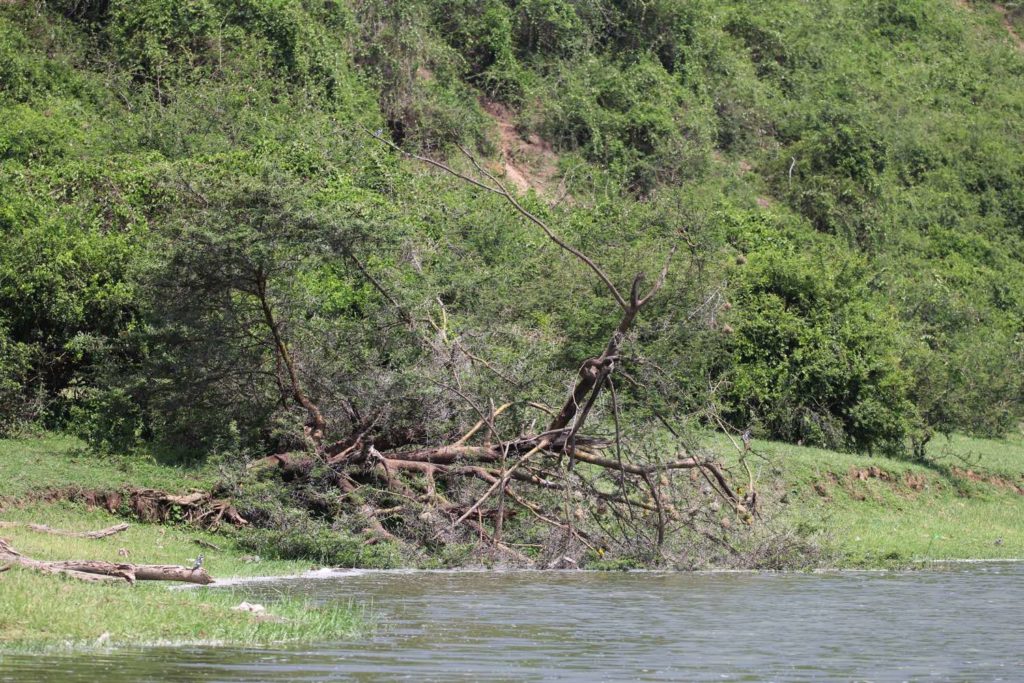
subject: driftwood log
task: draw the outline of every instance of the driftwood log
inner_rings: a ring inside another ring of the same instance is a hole
[[[140,580],[167,581],[178,581],[205,585],[213,582],[213,578],[203,568],[195,569],[174,565],[140,565],[89,560],[44,561],[26,557],[12,548],[6,540],[0,538],[0,562],[16,565],[46,573],[59,574],[86,581],[97,582],[125,582],[132,584]]]

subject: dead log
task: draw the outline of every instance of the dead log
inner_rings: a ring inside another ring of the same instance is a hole
[[[194,492],[178,495],[154,489],[142,488],[131,488],[100,490],[71,486],[62,488],[37,491],[11,502],[11,507],[21,506],[30,502],[48,502],[65,501],[81,503],[89,507],[100,507],[113,514],[132,515],[144,522],[185,522],[204,527],[215,527],[223,523],[229,523],[236,526],[243,526],[248,524],[229,500],[217,498],[208,492]],[[0,499],[0,505],[6,503]]]
[[[88,532],[77,532],[52,528],[43,524],[35,524],[31,523],[25,524],[14,522],[0,521],[0,528],[9,528],[24,527],[37,532],[69,537],[96,539],[102,538],[114,535],[128,529],[130,525],[126,523],[119,524],[100,530]]]
[[[125,504],[142,521],[153,522],[182,521],[206,527],[214,527],[226,521],[236,526],[243,526],[249,523],[237,511],[230,501],[215,498],[208,492],[192,492],[187,494],[177,495],[154,489],[134,489],[121,493],[113,493],[102,496],[102,502],[109,511],[114,512]]]
[[[627,463],[623,463],[591,454],[584,451],[576,451],[576,460],[607,468],[641,476],[647,476],[663,470],[684,469],[701,469],[712,473],[725,495],[734,501],[739,501],[737,495],[733,492],[720,468],[714,463],[693,458],[672,461],[665,463],[645,466]]]
[[[195,569],[174,565],[139,565],[89,560],[44,561],[27,557],[16,551],[4,540],[0,538],[0,561],[14,564],[46,573],[59,574],[86,581],[126,582],[132,584],[139,580],[166,581],[178,581],[205,585],[213,582],[212,578],[204,568]]]

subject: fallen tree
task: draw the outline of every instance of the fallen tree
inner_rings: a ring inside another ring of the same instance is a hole
[[[140,580],[185,582],[206,585],[214,581],[205,569],[199,568],[194,569],[175,565],[140,565],[90,560],[45,561],[29,558],[16,551],[4,539],[0,539],[0,561],[46,573],[57,574],[85,581],[98,582],[125,582],[132,584]]]
[[[185,193],[159,266],[147,272],[145,283],[161,310],[154,312],[152,372],[139,372],[135,384],[156,425],[174,425],[173,437],[198,450],[241,442],[247,447],[273,443],[278,452],[250,463],[251,476],[279,472],[281,488],[250,487],[254,497],[282,494],[271,504],[261,499],[241,513],[223,500],[131,494],[130,499],[106,501],[109,508],[131,506],[142,519],[166,517],[207,525],[249,519],[272,530],[293,529],[295,507],[314,513],[319,528],[363,530],[368,543],[392,542],[408,550],[471,543],[510,562],[548,565],[578,552],[644,554],[643,562],[658,562],[665,541],[684,529],[729,553],[724,515],[746,519],[755,506],[749,481],[741,492],[720,462],[681,440],[656,444],[631,437],[617,390],[634,358],[636,327],[665,288],[677,248],[668,242],[651,266],[657,276],[636,272],[618,282],[597,261],[554,229],[467,152],[464,172],[443,162],[407,153],[377,135],[389,148],[500,198],[542,238],[534,249],[557,249],[596,281],[615,313],[608,316],[606,333],[560,382],[538,371],[522,376],[532,354],[530,338],[509,327],[502,361],[492,360],[471,341],[481,322],[462,330],[456,309],[450,319],[446,302],[472,295],[439,278],[437,287],[405,287],[393,261],[363,251],[381,231],[372,218],[335,216],[346,206],[294,200],[308,188],[281,183],[275,174],[219,179]],[[326,309],[312,283],[337,276],[339,289],[358,293],[358,305]],[[564,364],[549,342],[544,363]],[[245,495],[246,482],[232,477],[228,484]],[[643,392],[630,388],[630,403],[641,403]],[[697,251],[684,229],[677,240]],[[187,346],[186,364],[171,361]]]
[[[730,525],[717,513],[721,506],[748,522],[756,500],[751,480],[742,496],[734,489],[727,471],[713,459],[676,445],[672,452],[642,455],[631,450],[622,439],[614,378],[622,360],[622,351],[641,313],[664,286],[675,247],[669,250],[656,280],[645,289],[645,273],[636,273],[627,292],[621,291],[596,261],[564,240],[464,149],[464,155],[479,176],[474,177],[440,161],[408,153],[376,134],[377,139],[402,154],[503,198],[516,212],[539,229],[547,239],[595,275],[621,312],[600,354],[581,361],[567,396],[556,409],[544,406],[490,362],[466,350],[457,337],[449,339],[442,325],[411,313],[346,244],[339,249],[387,303],[402,324],[439,357],[462,355],[506,381],[519,395],[501,403],[461,392],[457,375],[449,390],[478,414],[477,424],[455,441],[429,446],[394,438],[378,429],[377,416],[361,416],[347,399],[345,411],[354,429],[345,437],[330,442],[326,437],[336,432],[314,395],[303,385],[302,374],[283,328],[269,303],[266,271],[254,270],[249,291],[257,299],[277,363],[282,404],[291,401],[306,412],[307,451],[274,454],[250,463],[250,470],[278,468],[290,479],[306,477],[313,468],[326,465],[352,511],[362,518],[370,541],[451,542],[465,537],[460,528],[513,560],[526,559],[517,549],[503,542],[504,522],[521,512],[559,537],[558,558],[569,545],[604,552],[611,544],[649,543],[659,550],[672,529],[701,527],[699,535],[720,546],[731,547],[718,533]],[[586,434],[587,421],[608,391],[616,431],[614,439]],[[524,422],[506,427],[502,421],[512,405],[546,416],[544,429],[532,430]],[[673,473],[682,470],[692,473],[688,487],[719,502],[682,500]],[[581,524],[584,517],[603,517],[592,524]]]

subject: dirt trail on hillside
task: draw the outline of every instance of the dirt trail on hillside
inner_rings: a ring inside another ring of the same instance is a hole
[[[1019,51],[1024,51],[1024,40],[1018,32],[1012,22],[1009,11],[1003,4],[994,3],[993,6],[1002,16],[1002,21],[1005,28]]]
[[[556,203],[565,199],[564,187],[557,181],[558,171],[558,157],[550,144],[534,134],[524,139],[516,129],[514,114],[503,104],[486,100],[481,102],[482,108],[493,120],[497,128],[499,137],[498,141],[501,161],[501,168],[507,180],[520,192],[525,192],[531,189],[550,200]]]

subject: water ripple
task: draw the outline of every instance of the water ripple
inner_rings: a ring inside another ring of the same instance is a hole
[[[315,600],[343,599],[369,603],[383,626],[372,638],[284,649],[206,648],[155,648],[88,655],[11,655],[0,657],[0,681],[234,681],[680,681],[790,681],[1015,680],[1024,672],[1024,633],[1018,616],[1024,601],[1024,564],[958,564],[911,572],[754,573],[414,572],[354,572],[243,586],[256,600],[269,600],[282,593],[299,594]]]

